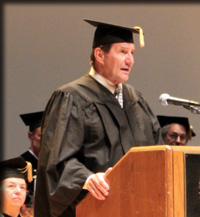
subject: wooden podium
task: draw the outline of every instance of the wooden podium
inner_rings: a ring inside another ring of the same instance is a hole
[[[200,176],[200,166],[195,164],[200,164],[200,147],[196,146],[174,146],[162,145],[160,146],[153,146],[137,147],[131,148],[127,154],[119,161],[107,175],[107,180],[110,186],[109,196],[104,201],[96,200],[89,192],[87,195],[77,206],[76,211],[76,217],[200,217],[200,212],[198,207],[193,213],[195,203],[200,206],[199,194]],[[191,202],[190,187],[194,188],[192,195],[195,194],[196,200]],[[191,183],[189,175],[191,172],[190,176],[196,175],[198,179]],[[197,161],[192,164],[186,158],[191,159],[197,157]],[[192,172],[192,168],[198,170],[198,175],[196,171]],[[187,206],[190,200],[190,207]],[[186,170],[186,160],[188,165]]]

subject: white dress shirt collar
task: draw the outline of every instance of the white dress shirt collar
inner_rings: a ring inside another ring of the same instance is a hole
[[[91,76],[105,87],[112,93],[114,94],[116,87],[116,85],[115,85],[111,82],[96,72],[92,66],[89,72],[90,77]],[[117,86],[120,87],[122,90],[122,83],[121,83]]]

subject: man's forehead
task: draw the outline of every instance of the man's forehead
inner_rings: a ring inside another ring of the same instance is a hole
[[[176,123],[172,124],[171,123],[169,130],[171,132],[175,132],[179,133],[186,134],[186,130],[184,126]]]
[[[12,177],[8,177],[10,178],[7,178],[3,180],[2,181],[2,182],[7,183],[13,183],[22,184],[26,184],[25,180],[22,178]]]
[[[135,44],[133,43],[119,42],[121,43],[114,43],[110,46],[113,47],[127,48],[134,49],[135,51]]]

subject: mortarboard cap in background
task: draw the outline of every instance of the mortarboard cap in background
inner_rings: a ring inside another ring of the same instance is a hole
[[[196,136],[196,135],[193,130],[193,128],[189,123],[189,121],[187,117],[170,116],[166,116],[158,115],[157,117],[161,127],[163,127],[170,124],[176,123],[184,126],[189,136],[189,139],[192,139],[190,138]]]
[[[32,132],[33,131],[37,128],[41,126],[42,119],[43,113],[43,111],[39,111],[41,112],[37,112],[31,113],[21,114],[20,116],[26,126],[29,126],[29,130]]]
[[[134,28],[120,26],[106,23],[84,19],[84,20],[93,26],[97,28],[96,29],[94,36],[93,44],[93,48],[99,47],[101,45],[108,45],[110,44],[123,42],[134,43],[133,34],[133,33],[140,34],[140,46],[143,47],[144,47],[144,43],[143,30],[138,26],[132,27]]]
[[[1,181],[7,178],[21,178],[30,182],[32,181],[32,165],[30,162],[26,161],[21,157],[18,157],[14,158],[6,160],[0,162],[0,181]]]

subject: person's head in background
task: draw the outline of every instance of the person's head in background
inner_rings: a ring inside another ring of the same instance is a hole
[[[25,201],[27,188],[26,180],[31,181],[32,181],[32,165],[28,162],[27,162],[21,157],[16,157],[18,158],[14,158],[0,162],[0,213],[4,215],[13,216],[11,217],[16,217],[19,215],[21,207],[22,207]]]
[[[28,137],[31,142],[30,150],[38,157],[39,150],[40,146],[41,130],[41,126],[43,111],[39,111],[41,112],[38,112],[22,114],[20,116],[22,119],[25,125],[30,127],[29,128]]]
[[[196,135],[193,130],[191,124],[190,126],[189,121],[187,117],[168,116],[164,116],[158,115],[157,117],[159,121],[161,128],[161,134],[165,144],[174,145],[186,146],[188,141],[189,140]]]

